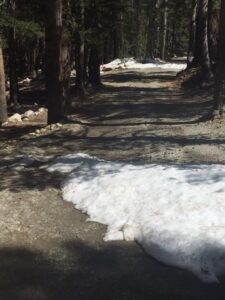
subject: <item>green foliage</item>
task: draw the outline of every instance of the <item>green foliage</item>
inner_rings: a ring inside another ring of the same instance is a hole
[[[24,39],[28,41],[36,39],[36,40],[44,38],[44,28],[43,21],[37,16],[37,12],[36,10],[38,1],[31,2],[27,3],[27,1],[17,0],[16,3],[17,5],[15,15],[12,11],[10,7],[10,1],[6,0],[1,8],[0,17],[0,29],[2,34],[2,38],[5,42],[4,45],[7,46],[7,39],[8,31],[11,27],[15,29],[17,35],[17,39]]]
[[[99,49],[108,48],[108,57],[118,56],[122,57],[129,56],[141,57],[142,56],[160,56],[160,51],[162,47],[162,36],[164,31],[163,18],[166,7],[168,12],[167,39],[166,53],[168,57],[175,55],[182,55],[186,53],[188,46],[190,22],[192,11],[192,0],[170,0],[166,2],[165,0],[116,0],[64,0],[64,10],[63,19],[64,23],[63,36],[63,41],[75,40],[77,31],[87,45],[96,45]],[[13,15],[11,7],[12,0],[5,0],[4,5],[0,7],[0,28],[4,45],[6,46],[8,28],[15,28],[19,47],[29,48],[34,46],[38,40],[44,40],[44,9],[45,1],[41,0],[16,0],[16,11]],[[213,0],[213,9],[218,9],[221,0]]]

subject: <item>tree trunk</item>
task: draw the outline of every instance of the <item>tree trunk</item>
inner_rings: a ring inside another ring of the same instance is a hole
[[[75,60],[76,78],[76,90],[79,96],[83,97],[84,95],[84,43],[79,32],[77,31],[75,35],[75,44],[76,42],[75,50]]]
[[[209,49],[211,61],[214,63],[216,62],[218,49],[217,48],[218,44],[219,30],[219,21],[220,15],[218,10],[214,8],[212,1],[213,0],[210,0],[209,16],[209,30],[208,34],[209,38]]]
[[[162,60],[165,60],[166,53],[167,41],[168,22],[168,8],[167,6],[168,0],[165,0],[165,5],[163,17],[163,32],[162,43],[162,47],[161,56]]]
[[[136,38],[136,42],[133,49],[135,57],[139,57],[140,55],[140,48],[141,46],[139,42],[140,38],[140,2],[139,0],[135,0],[134,3],[134,14],[135,26],[134,30]]]
[[[196,46],[196,36],[197,20],[198,4],[198,0],[193,0],[192,12],[192,16],[191,20],[190,29],[189,43],[187,59],[188,67],[190,67],[192,62],[191,60],[191,56],[194,55],[194,50]]]
[[[124,57],[125,53],[125,45],[124,28],[124,15],[123,11],[120,11],[119,21],[118,28],[117,36],[118,38],[118,57]],[[120,5],[122,8],[123,4],[123,1],[121,0],[120,1]]]
[[[200,53],[200,57],[199,57],[203,75],[205,80],[209,80],[213,78],[213,74],[211,68],[211,64],[209,52],[208,31],[208,0],[199,0],[199,28],[200,32],[199,41],[200,42],[199,47],[201,52]]]
[[[97,46],[93,45],[92,44],[90,52],[88,70],[89,68],[89,81],[94,88],[98,87],[101,85],[100,70],[100,61],[99,52]]]
[[[71,64],[71,43],[70,45],[69,41],[65,41],[65,42],[62,46],[61,54],[62,72],[62,84],[63,94],[63,98],[65,101],[65,110],[67,111],[71,106],[70,90],[70,86]]]
[[[146,55],[147,57],[151,56],[152,58],[153,54],[154,43],[153,34],[154,30],[153,29],[153,25],[154,27],[152,20],[153,19],[152,12],[152,6],[149,5],[148,10],[148,17],[147,32],[147,36],[146,51]]]
[[[85,86],[88,82],[88,69],[89,53],[89,46],[88,48],[87,44],[83,45],[85,46],[84,49],[84,62],[83,71],[84,71],[83,75]]]
[[[42,68],[43,68],[43,41],[40,39],[38,42],[37,48],[36,51],[34,66],[34,69],[36,73],[37,75],[39,70],[41,69],[43,72]]]
[[[224,114],[225,96],[225,91],[224,87],[225,81],[225,50],[224,52],[225,46],[225,1],[221,1],[220,25],[219,41],[218,46],[217,69],[216,71],[215,90],[215,106],[221,116],[225,115]]]
[[[2,48],[0,48],[0,125],[5,122],[7,121],[7,104],[6,100],[5,83],[5,77],[4,66],[3,55]]]
[[[63,4],[63,0],[47,0],[46,3],[46,84],[47,92],[48,114],[48,124],[60,122],[64,118],[66,107],[66,103],[68,94],[68,90],[66,74],[64,69],[66,64],[67,55],[65,55],[65,49],[63,49],[62,32],[62,22]]]
[[[16,36],[15,21],[16,15],[15,17],[16,9],[16,4],[15,0],[11,0],[9,4],[10,5],[9,10],[12,17],[13,23],[11,27],[9,28],[8,33],[8,37],[9,57],[9,71],[10,91],[10,103],[14,105],[18,105],[19,93],[18,85],[17,70],[17,61],[16,56],[17,58],[16,47],[17,49],[16,40]]]
[[[113,59],[117,59],[119,56],[119,47],[118,38],[118,34],[117,29],[114,29],[113,34]]]
[[[74,35],[75,55],[75,60],[76,80],[76,92],[78,97],[83,98],[84,96],[84,61],[85,41],[84,35],[85,25],[85,7],[84,2],[83,0],[79,0],[78,2],[77,0],[77,20],[78,28],[75,30]]]
[[[208,44],[209,50],[210,60],[212,57],[212,50],[211,52],[212,48],[212,39],[211,32],[210,28],[212,24],[213,6],[213,2],[212,0],[208,0]]]

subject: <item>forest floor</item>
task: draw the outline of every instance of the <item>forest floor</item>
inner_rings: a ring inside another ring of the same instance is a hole
[[[161,264],[145,254],[137,244],[132,242],[112,242],[106,243],[102,240],[106,226],[91,222],[86,222],[86,216],[62,200],[60,185],[63,179],[63,175],[47,173],[43,167],[47,163],[37,161],[27,165],[20,162],[22,157],[29,155],[45,157],[49,160],[59,155],[72,154],[80,152],[110,160],[127,161],[189,163],[225,163],[225,129],[224,122],[213,122],[209,121],[212,108],[212,97],[207,93],[203,93],[199,90],[182,89],[174,79],[176,74],[172,72],[159,73],[155,70],[131,70],[110,72],[103,75],[103,88],[96,93],[90,94],[80,107],[74,106],[74,111],[69,114],[68,121],[61,127],[46,129],[46,113],[19,124],[10,124],[0,130],[0,170],[1,174],[0,197],[1,204],[0,215],[0,300],[32,300],[113,299],[117,300],[152,299],[177,299],[181,300],[200,299],[225,299],[225,279],[221,278],[220,285],[205,285],[188,272]],[[30,95],[24,91],[24,97]]]

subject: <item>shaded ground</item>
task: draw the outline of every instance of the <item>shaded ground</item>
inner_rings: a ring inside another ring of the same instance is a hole
[[[75,108],[69,117],[68,122],[60,129],[42,134],[28,135],[37,129],[43,127],[45,120],[34,120],[25,126],[0,129],[0,170],[1,174],[0,195],[1,206],[0,215],[0,300],[63,299],[141,299],[225,299],[225,280],[221,278],[221,285],[204,285],[188,272],[166,266],[147,256],[136,243],[118,242],[104,243],[102,239],[105,227],[99,224],[85,222],[86,216],[75,210],[71,204],[62,201],[59,185],[63,179],[60,175],[47,173],[38,162],[26,167],[19,165],[17,155],[29,155],[54,156],[68,153],[83,152],[107,159],[128,161],[163,162],[225,163],[225,130],[223,124],[207,122],[212,106],[210,97],[177,88],[173,83],[174,73],[150,73],[146,70],[140,72],[130,70],[103,75],[105,87],[95,95],[90,95],[79,109]]]

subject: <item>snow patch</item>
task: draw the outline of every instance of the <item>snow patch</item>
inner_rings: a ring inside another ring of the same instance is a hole
[[[169,265],[188,269],[205,282],[219,282],[217,277],[225,272],[225,166],[221,165],[163,165],[149,164],[137,165],[100,160],[83,154],[58,157],[48,168],[49,172],[57,171],[68,175],[62,186],[63,196],[66,201],[73,202],[76,208],[88,214],[91,220],[107,225],[107,232],[104,239],[108,241],[113,240],[134,240],[143,245],[145,251],[155,258]]]
[[[187,68],[187,64],[181,63],[167,63],[161,62],[157,60],[152,60],[152,62],[150,63],[141,63],[137,62],[134,58],[125,58],[123,59],[116,59],[111,62],[107,64],[102,65],[102,72],[107,71],[119,69],[148,69],[159,68],[160,70],[175,71],[181,71]]]

